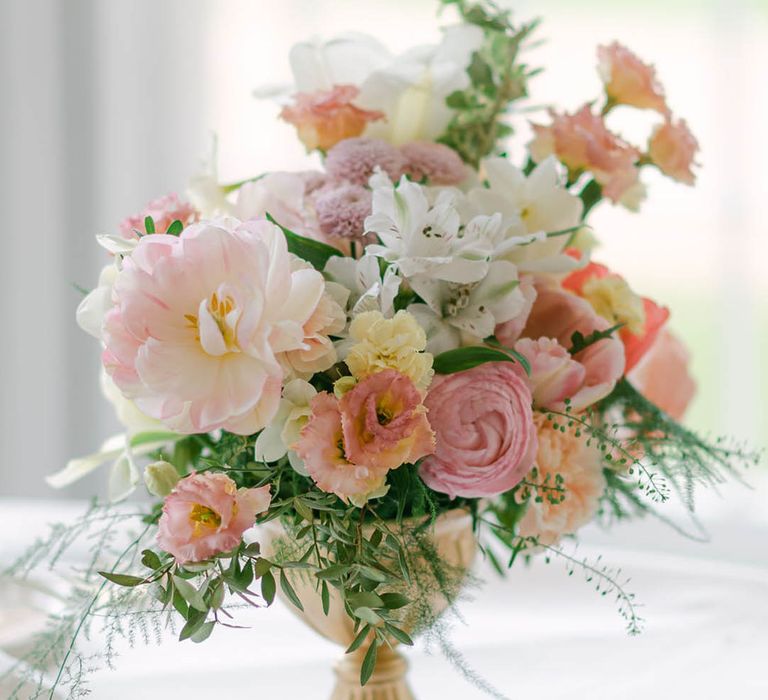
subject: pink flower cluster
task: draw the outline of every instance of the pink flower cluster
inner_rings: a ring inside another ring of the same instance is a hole
[[[149,201],[143,211],[122,221],[119,227],[121,235],[127,239],[138,239],[139,235],[147,233],[145,222],[147,217],[151,217],[153,221],[155,232],[160,233],[165,233],[174,221],[178,220],[185,227],[194,222],[198,219],[198,214],[192,205],[180,199],[177,194],[173,193]]]

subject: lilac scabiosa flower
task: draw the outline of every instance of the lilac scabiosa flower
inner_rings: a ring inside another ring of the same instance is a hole
[[[330,177],[351,182],[358,185],[366,185],[378,165],[393,181],[397,181],[403,173],[405,166],[405,158],[398,149],[383,140],[363,137],[343,140],[329,150],[325,163],[326,172]]]
[[[322,233],[327,236],[345,238],[357,238],[363,235],[365,218],[370,215],[372,207],[372,192],[359,184],[343,183],[331,188],[322,188],[315,196],[315,208],[318,221]]]
[[[433,142],[423,141],[417,141],[406,144],[400,149],[406,161],[405,172],[412,180],[419,182],[425,178],[430,184],[439,185],[456,185],[463,181],[467,174],[467,169],[460,156],[452,149],[445,145]]]

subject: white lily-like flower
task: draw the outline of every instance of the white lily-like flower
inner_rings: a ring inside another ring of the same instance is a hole
[[[211,140],[211,146],[208,156],[203,159],[199,172],[190,179],[187,188],[187,197],[203,219],[209,219],[224,215],[229,215],[233,213],[234,207],[227,197],[227,192],[218,181],[218,141],[215,133]]]
[[[394,300],[399,290],[401,280],[393,267],[387,267],[382,277],[378,258],[371,255],[365,255],[358,260],[349,257],[335,256],[330,257],[324,269],[325,278],[340,285],[349,291],[348,304],[349,316],[353,317],[367,311],[380,311],[385,317],[390,318],[394,315]]]

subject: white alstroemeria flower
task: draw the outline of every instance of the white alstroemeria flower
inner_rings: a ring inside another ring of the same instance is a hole
[[[103,268],[100,274],[97,287],[85,296],[79,305],[76,312],[76,320],[81,329],[98,340],[102,340],[102,328],[105,315],[113,307],[112,294],[112,289],[119,270],[116,264],[109,264]]]
[[[505,158],[490,158],[482,162],[481,168],[488,186],[474,188],[467,193],[466,200],[470,213],[500,212],[506,240],[497,253],[504,258],[513,262],[524,272],[566,272],[578,266],[580,262],[562,252],[569,236],[546,237],[547,233],[561,232],[580,225],[583,208],[581,200],[566,189],[556,159],[552,156],[543,161],[527,176]],[[539,236],[531,243],[525,243],[526,236]]]
[[[372,213],[365,221],[365,232],[377,234],[383,245],[371,244],[366,247],[366,254],[381,257],[394,264],[401,275],[410,281],[416,290],[420,279],[432,279],[461,284],[477,283],[486,276],[490,260],[501,239],[501,216],[497,214],[491,216],[477,215],[462,227],[457,206],[458,191],[447,188],[439,193],[431,206],[424,188],[403,177],[395,187],[383,173],[379,172],[369,180],[373,191]]]
[[[301,431],[312,414],[310,404],[317,392],[312,385],[302,379],[295,379],[285,385],[278,410],[271,424],[264,428],[257,438],[255,445],[255,460],[259,462],[275,462],[288,454],[291,466],[302,475],[307,475],[302,460],[291,448],[298,442]]]
[[[353,317],[361,313],[374,310],[379,311],[387,318],[394,316],[394,300],[398,292],[401,281],[393,267],[388,267],[382,277],[378,258],[371,255],[365,255],[358,260],[349,257],[333,256],[328,260],[324,270],[325,277],[349,290],[348,302],[349,316]]]
[[[361,91],[354,103],[363,109],[384,111],[387,120],[369,124],[365,135],[381,138],[397,145],[418,140],[435,140],[444,132],[454,113],[444,102],[448,95],[469,85],[469,78],[466,71],[473,53],[483,41],[483,33],[477,26],[457,25],[443,30],[443,37],[440,44],[416,47],[396,57],[374,38],[360,34],[346,35],[325,43],[303,42],[293,47],[289,56],[297,91],[306,93],[329,90],[335,85],[354,85]]]
[[[523,311],[525,300],[520,289],[515,265],[507,261],[493,261],[489,267],[488,275],[480,282],[467,285],[457,285],[434,280],[430,280],[417,290],[425,303],[409,305],[408,311],[414,314],[426,331],[428,340],[427,348],[429,352],[438,353],[466,344],[464,340],[475,343],[493,334],[497,325],[513,319]]]

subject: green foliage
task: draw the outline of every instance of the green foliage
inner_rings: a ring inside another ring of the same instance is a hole
[[[338,249],[318,241],[304,237],[279,224],[268,212],[267,219],[279,227],[284,233],[287,243],[288,251],[308,262],[316,269],[321,272],[330,258],[336,256],[341,256],[342,254]]]
[[[510,10],[502,10],[488,0],[441,0],[443,5],[455,7],[464,21],[483,30],[484,38],[481,46],[473,55],[467,71],[470,81],[469,88],[451,93],[445,102],[455,113],[440,141],[455,149],[467,163],[476,167],[482,158],[493,152],[500,140],[512,133],[512,129],[504,118],[513,102],[527,96],[527,83],[538,71],[532,70],[520,61],[520,50],[537,25],[537,21],[517,26],[512,23]]]
[[[499,344],[498,349],[484,346],[471,346],[458,348],[441,353],[434,358],[433,365],[435,372],[439,374],[450,374],[470,369],[487,362],[495,362],[500,361],[517,362],[523,367],[527,374],[530,374],[530,366],[527,360],[523,355],[511,348],[503,348]]]
[[[621,323],[604,330],[595,330],[586,337],[579,331],[574,332],[571,337],[571,347],[568,353],[574,355],[603,339],[609,338],[626,324]]]

